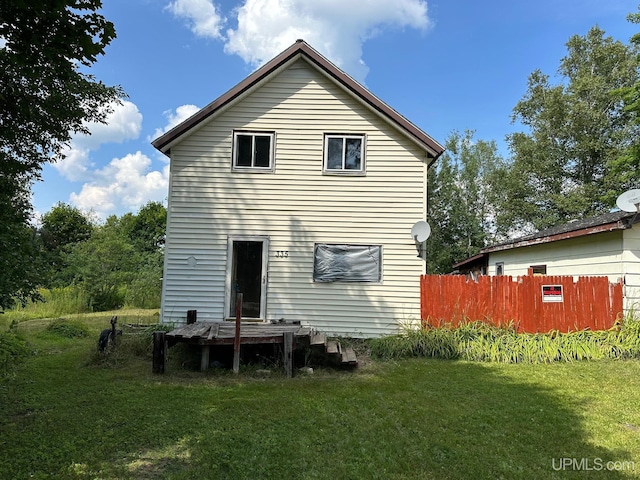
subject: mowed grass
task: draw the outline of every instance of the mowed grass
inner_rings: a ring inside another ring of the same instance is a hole
[[[292,478],[310,479],[517,478],[629,478],[640,477],[640,362],[634,360],[512,365],[445,360],[413,359],[390,362],[370,360],[355,372],[316,368],[316,373],[287,379],[276,372],[266,378],[247,368],[238,376],[215,370],[204,373],[181,368],[172,349],[167,374],[153,375],[149,359],[132,357],[111,365],[94,362],[98,330],[108,327],[108,314],[99,317],[83,316],[74,319],[89,326],[89,336],[66,338],[46,330],[47,321],[21,322],[18,328],[37,353],[0,381],[0,478],[172,479],[211,478],[247,479]],[[582,470],[558,470],[562,458],[576,459],[574,467],[582,465]],[[138,312],[138,323],[145,323],[145,312]]]

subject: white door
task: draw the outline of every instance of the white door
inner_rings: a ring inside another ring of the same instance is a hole
[[[262,236],[238,236],[236,237],[229,237],[228,242],[225,303],[225,315],[227,319],[236,318],[236,302],[238,293],[243,293],[242,314],[242,319],[266,321],[266,294],[269,238]]]

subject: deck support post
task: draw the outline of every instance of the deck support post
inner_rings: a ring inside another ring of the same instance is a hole
[[[233,372],[238,375],[239,372],[240,351],[241,335],[241,321],[242,313],[243,293],[237,293],[236,306],[236,313],[235,330],[234,345]]]
[[[283,358],[285,373],[288,378],[291,378],[293,374],[293,343],[294,337],[293,332],[285,332],[283,335]]]
[[[201,362],[200,369],[201,371],[205,371],[207,370],[209,366],[210,346],[208,345],[202,345],[201,350]]]
[[[153,333],[153,360],[152,369],[153,373],[157,373],[162,374],[165,372],[166,358],[166,332],[162,331],[157,331]]]

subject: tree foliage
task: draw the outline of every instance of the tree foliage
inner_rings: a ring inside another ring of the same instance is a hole
[[[146,308],[154,308],[159,305],[163,260],[163,251],[160,246],[148,247],[148,232],[153,231],[163,238],[166,225],[166,208],[158,202],[149,202],[139,210],[138,214],[128,213],[120,217],[111,215],[103,225],[94,226],[80,211],[67,205],[59,204],[43,216],[42,235],[46,238],[47,227],[55,232],[66,232],[68,242],[58,251],[61,261],[54,266],[52,284],[57,286],[73,284],[85,292],[91,310],[105,310],[118,308],[125,304]],[[135,228],[141,224],[145,228]],[[57,247],[61,242],[54,242]]]
[[[31,208],[29,202],[28,182],[22,177],[10,179],[0,174],[0,209],[0,311],[12,307],[16,301],[24,304],[28,299],[38,299],[36,289],[39,283],[42,263],[34,230],[28,223],[31,213]]]
[[[120,219],[114,219],[113,221],[117,222],[122,232],[136,247],[140,251],[150,253],[157,252],[159,248],[164,245],[167,212],[165,207],[159,202],[147,202],[138,212],[136,216],[131,213],[124,214]]]
[[[640,155],[640,140],[637,136],[628,148],[616,161],[613,166],[616,172],[620,172],[623,183],[629,187],[640,187]],[[620,89],[618,93],[620,93],[624,99],[626,111],[633,115],[633,120],[637,125],[640,124],[640,79],[631,86]],[[629,14],[627,18],[631,23],[640,24],[640,5],[637,13]],[[640,51],[640,33],[637,33],[631,37],[630,41],[636,48],[636,52]]]
[[[74,283],[78,284],[88,295],[91,308],[96,311],[107,310],[121,307],[124,303],[125,293],[120,289],[134,278],[136,268],[139,263],[137,253],[133,247],[127,240],[118,234],[117,230],[108,226],[104,226],[97,229],[89,240],[75,244],[68,255],[68,265],[73,275]]]
[[[73,245],[87,240],[91,237],[94,227],[90,219],[77,208],[64,203],[59,202],[48,212],[43,215],[41,220],[42,224],[39,232],[42,249],[42,254],[46,262],[46,270],[42,274],[41,284],[48,287],[60,287],[68,285],[71,279],[67,275],[65,260],[67,254]]]
[[[563,80],[554,86],[547,75],[538,70],[530,75],[526,94],[513,109],[513,122],[520,122],[528,131],[509,135],[508,140],[513,156],[513,162],[504,179],[498,222],[512,226],[512,231],[540,229],[577,218],[583,218],[608,211],[615,201],[616,196],[626,188],[638,166],[620,164],[619,158],[638,138],[638,125],[633,122],[633,113],[626,109],[620,89],[634,85],[638,80],[639,61],[636,48],[608,38],[600,28],[594,27],[584,36],[573,36],[567,43],[568,54],[561,61],[558,73]]]
[[[0,2],[0,36],[6,43],[0,50],[0,123],[2,130],[0,137],[0,158],[7,174],[38,175],[43,163],[61,158],[63,148],[74,132],[88,133],[86,121],[104,121],[109,105],[124,95],[120,88],[106,85],[80,69],[92,65],[115,37],[114,25],[98,13],[102,5],[101,0],[14,0]]]
[[[432,232],[427,242],[427,272],[443,274],[451,272],[453,264],[475,254],[495,238],[498,231],[493,204],[495,195],[492,190],[500,184],[494,180],[494,176],[504,168],[504,162],[497,152],[496,143],[473,139],[474,132],[468,130],[463,134],[453,131],[446,143],[446,151],[432,168],[428,176],[428,217]]]
[[[22,300],[34,296],[37,282],[35,269],[33,235],[28,222],[31,215],[29,192],[32,180],[38,179],[43,163],[60,159],[64,148],[74,132],[88,133],[86,122],[104,121],[111,105],[124,95],[119,87],[106,86],[84,71],[94,63],[115,36],[114,25],[97,12],[101,7],[101,0],[2,0],[0,4],[0,184],[0,205],[2,209],[0,225],[0,266],[3,270],[0,286],[0,309],[9,306],[13,297]]]
[[[94,227],[90,219],[77,208],[59,201],[51,210],[42,216],[42,226],[40,230],[44,248],[49,251],[56,251],[68,245],[84,241],[90,238]]]

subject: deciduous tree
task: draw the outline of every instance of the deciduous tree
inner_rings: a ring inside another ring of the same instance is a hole
[[[494,175],[503,168],[504,162],[498,153],[496,143],[473,139],[474,132],[468,130],[462,134],[454,131],[446,141],[446,151],[431,168],[428,177],[428,218],[432,231],[431,237],[427,241],[427,271],[431,273],[442,274],[451,272],[453,264],[475,254],[488,243],[495,239],[498,232],[495,219],[492,188],[500,188],[500,182],[494,181]]]
[[[111,105],[124,95],[119,87],[105,85],[86,72],[115,36],[114,26],[99,13],[101,0],[1,0],[0,5],[0,186],[0,205],[12,211],[4,212],[0,227],[0,239],[8,243],[0,248],[0,264],[4,269],[0,286],[0,297],[6,299],[14,296],[27,297],[33,293],[34,281],[8,277],[6,272],[26,272],[34,265],[27,235],[15,234],[29,230],[28,221],[32,211],[29,199],[30,182],[38,179],[43,163],[61,159],[64,148],[74,132],[88,133],[86,122],[104,121]],[[0,306],[7,307],[4,300]]]
[[[616,197],[625,188],[631,166],[619,164],[618,158],[638,139],[639,127],[633,121],[633,114],[625,109],[620,89],[634,85],[638,80],[638,61],[637,48],[605,36],[605,32],[595,26],[584,36],[573,36],[567,43],[568,54],[561,61],[558,72],[561,78],[560,84],[552,84],[548,75],[538,70],[530,75],[526,94],[513,110],[513,121],[520,123],[529,130],[509,135],[508,140],[513,156],[510,178],[505,178],[499,221],[511,225],[513,232],[544,228],[573,219],[582,218],[608,211],[613,205]]]

